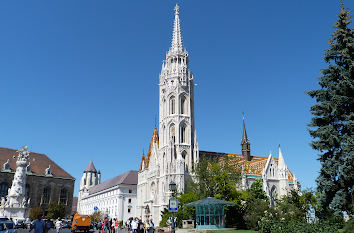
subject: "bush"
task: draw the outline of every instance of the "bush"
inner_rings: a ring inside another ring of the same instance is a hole
[[[344,233],[354,233],[354,217],[351,218],[346,222],[344,227],[343,230]]]
[[[65,217],[65,205],[62,203],[51,202],[48,207],[48,211],[47,218],[50,219],[56,219],[60,217],[61,218]]]
[[[338,225],[328,222],[324,222],[310,223],[303,221],[286,221],[266,220],[262,220],[258,223],[259,225],[259,232],[262,233],[302,233],[306,232],[307,233],[335,233],[339,232],[338,227]]]

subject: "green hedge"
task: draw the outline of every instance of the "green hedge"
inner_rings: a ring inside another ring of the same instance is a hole
[[[335,224],[328,222],[309,223],[305,222],[297,221],[292,221],[288,222],[269,220],[262,220],[264,221],[259,221],[259,232],[262,233],[285,233],[283,232],[290,233],[334,233],[341,232],[338,230],[339,226]]]

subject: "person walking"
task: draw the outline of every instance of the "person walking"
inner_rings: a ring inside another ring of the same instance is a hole
[[[59,233],[62,228],[63,224],[60,218],[61,217],[59,217],[56,222],[55,224],[56,230],[57,233]]]
[[[152,219],[150,219],[149,224],[150,226],[149,233],[154,233],[154,224]]]
[[[31,232],[34,228],[34,233],[44,233],[45,229],[45,223],[42,219],[42,216],[40,215],[38,215],[36,220],[31,225],[29,232]]]
[[[149,233],[150,225],[149,226],[149,222],[150,221],[146,220],[144,226],[144,233]]]
[[[118,219],[115,219],[114,224],[115,233],[118,233],[119,229],[119,224]]]
[[[132,219],[131,225],[132,233],[137,233],[138,227],[138,221],[136,217],[135,217],[133,221]]]

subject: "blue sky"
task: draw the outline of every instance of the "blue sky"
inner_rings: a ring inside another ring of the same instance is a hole
[[[91,158],[102,173],[102,179],[106,180],[129,170],[138,169],[143,149],[147,151],[158,111],[158,78],[162,63],[171,41],[175,1],[165,0],[144,1],[82,0],[41,1],[36,0],[2,0],[0,6],[0,147],[19,148],[26,144],[31,151],[45,153],[77,179],[75,196],[83,170]],[[320,69],[326,67],[323,57],[339,11],[339,1],[308,0],[288,1],[195,1],[179,1],[182,32],[184,44],[190,56],[190,67],[198,85],[195,89],[195,120],[200,149],[219,152],[240,153],[240,142],[242,134],[242,111],[246,116],[246,125],[253,155],[266,156],[271,151],[277,155],[277,147],[280,143],[286,162],[305,188],[314,187],[320,165],[317,159],[317,153],[308,146],[311,139],[307,131],[307,125],[311,117],[309,109],[314,102],[304,92],[318,87],[317,79],[320,75]],[[354,9],[353,2],[345,1],[347,8]]]

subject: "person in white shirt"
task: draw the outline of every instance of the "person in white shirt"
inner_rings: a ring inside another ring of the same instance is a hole
[[[137,233],[138,226],[138,222],[137,218],[134,218],[134,219],[131,223],[132,232],[135,233]]]
[[[61,220],[60,219],[59,217],[57,221],[56,220],[56,225],[55,223],[57,233],[59,233],[62,228],[62,224],[63,225]]]

